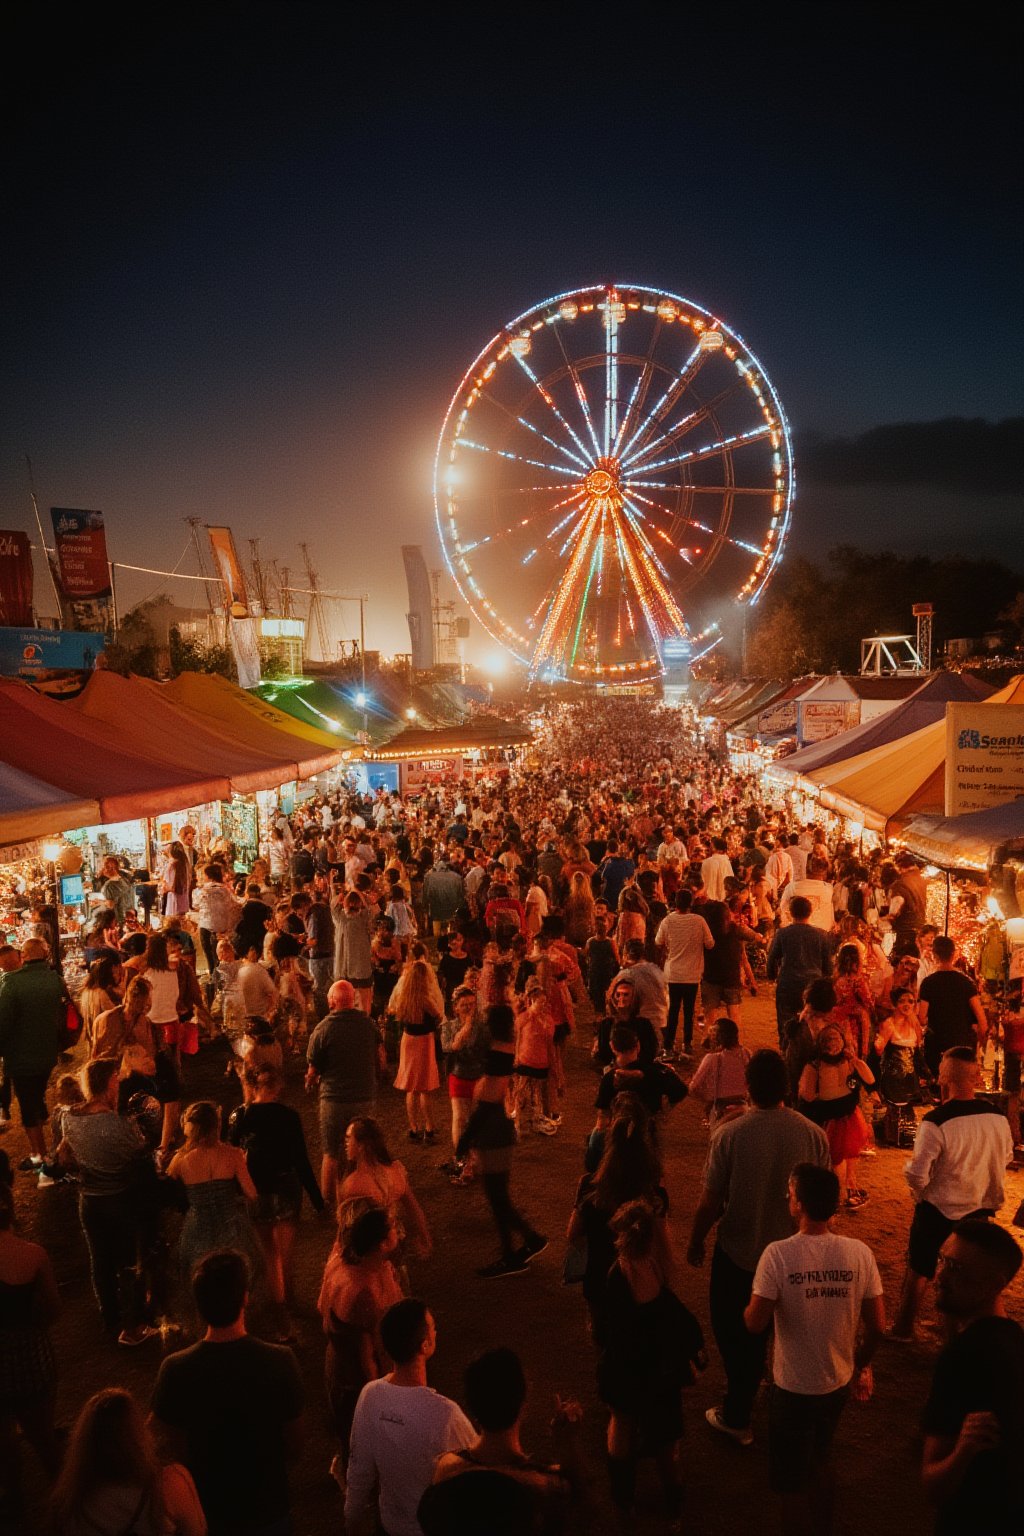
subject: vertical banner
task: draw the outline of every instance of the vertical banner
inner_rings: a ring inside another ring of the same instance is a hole
[[[945,816],[950,817],[1002,804],[1024,794],[1024,705],[993,705],[982,703],[947,703],[946,711]]]
[[[77,631],[106,632],[112,627],[112,594],[102,512],[51,507],[57,562],[57,577],[66,618]]]
[[[247,619],[250,612],[243,573],[231,531],[228,527],[206,525],[217,572],[224,584],[225,591],[224,606],[232,619]]]
[[[0,530],[0,626],[18,628],[32,627],[33,570],[31,548],[28,536],[22,532]]]
[[[230,640],[238,675],[239,686],[244,689],[255,688],[261,680],[261,659],[255,619],[249,618],[238,619],[231,618],[229,622]]]

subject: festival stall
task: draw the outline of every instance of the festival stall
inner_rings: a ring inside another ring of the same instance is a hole
[[[488,716],[479,716],[460,725],[437,730],[428,730],[418,726],[410,726],[380,748],[368,749],[366,755],[368,770],[376,763],[397,765],[401,793],[418,796],[441,784],[474,783],[481,779],[506,777],[515,754],[532,740],[531,728]]]

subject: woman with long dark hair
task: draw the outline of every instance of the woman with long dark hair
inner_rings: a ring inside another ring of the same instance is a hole
[[[191,1474],[179,1462],[162,1466],[143,1415],[129,1392],[116,1386],[95,1394],[83,1405],[69,1437],[63,1469],[52,1497],[52,1536],[186,1536],[206,1536],[208,1527]]]
[[[604,1134],[604,1149],[596,1173],[585,1173],[580,1181],[567,1235],[570,1245],[587,1245],[587,1262],[583,1280],[583,1293],[589,1309],[592,1336],[599,1345],[604,1341],[607,1278],[615,1257],[615,1239],[611,1224],[615,1212],[628,1201],[642,1199],[649,1204],[656,1220],[655,1229],[664,1270],[671,1271],[671,1253],[668,1229],[669,1196],[664,1184],[662,1163],[653,1138],[650,1114],[633,1094],[618,1095],[611,1124]]]

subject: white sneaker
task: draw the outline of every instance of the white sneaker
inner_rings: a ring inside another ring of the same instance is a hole
[[[559,1125],[551,1119],[538,1117],[534,1124],[534,1129],[537,1133],[548,1136],[557,1134],[559,1129]]]

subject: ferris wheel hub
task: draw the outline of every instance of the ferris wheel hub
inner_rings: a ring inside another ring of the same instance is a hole
[[[598,459],[596,467],[587,474],[583,487],[590,498],[606,498],[618,492],[620,488],[621,471],[618,459],[613,457],[602,457]]]

